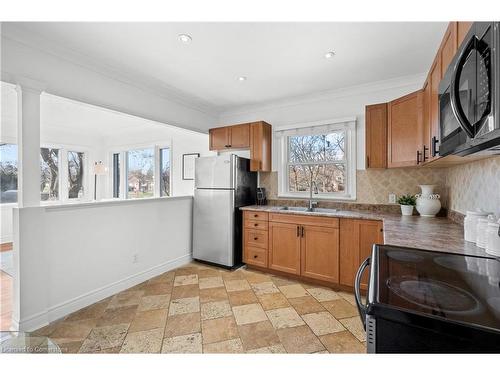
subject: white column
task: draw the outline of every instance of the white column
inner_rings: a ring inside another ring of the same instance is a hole
[[[40,96],[43,89],[22,84],[17,86],[18,98],[18,201],[19,207],[40,206]]]

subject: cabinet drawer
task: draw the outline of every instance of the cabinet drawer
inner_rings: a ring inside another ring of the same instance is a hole
[[[267,257],[268,253],[267,250],[246,245],[245,248],[245,263],[262,267],[267,267],[268,263]]]
[[[286,214],[270,213],[269,220],[273,222],[288,223],[302,225],[307,225],[324,226],[334,228],[339,228],[339,220],[338,218],[323,216],[314,216],[291,214]]]
[[[268,214],[267,212],[257,211],[245,211],[244,214],[244,218],[247,220],[252,220],[267,221],[268,219]]]
[[[268,232],[266,231],[261,230],[245,229],[245,240],[247,245],[264,249],[267,249],[268,245]]]
[[[268,229],[268,222],[266,221],[246,220],[245,221],[245,228],[251,229],[250,228],[258,230],[262,230],[267,231]]]

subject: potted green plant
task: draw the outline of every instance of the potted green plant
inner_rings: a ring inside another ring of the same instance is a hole
[[[403,216],[411,216],[413,213],[413,209],[416,204],[416,199],[414,195],[404,195],[400,197],[399,197],[397,201],[398,204],[400,204],[401,210]]]

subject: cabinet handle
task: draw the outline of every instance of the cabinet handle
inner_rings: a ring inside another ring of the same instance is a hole
[[[423,150],[423,162],[424,162],[429,158],[426,154],[426,151],[430,150],[429,149],[428,147],[424,145]]]
[[[301,229],[301,237],[304,237],[304,226],[302,226]]]
[[[230,145],[226,145],[223,147],[229,148],[232,146]]]
[[[439,154],[439,151],[436,146],[439,141],[436,136],[433,136],[431,142],[431,156],[434,157],[438,154]]]
[[[383,232],[383,228],[382,229],[381,227],[380,232]]]
[[[300,228],[301,227],[297,226],[297,232],[296,236],[299,237],[300,235]]]
[[[254,218],[258,218],[258,214],[254,214]]]
[[[254,237],[254,240],[258,240],[258,237]]]
[[[368,155],[366,158],[366,167],[369,168],[370,164],[369,162],[370,160]]]
[[[417,166],[420,162],[420,157],[421,153],[418,149],[416,152],[416,160]]]

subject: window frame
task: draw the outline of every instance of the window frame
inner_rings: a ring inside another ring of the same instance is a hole
[[[277,139],[278,157],[279,161],[278,166],[278,198],[298,198],[300,199],[309,198],[309,191],[301,192],[291,192],[289,185],[289,165],[317,165],[340,164],[345,165],[345,190],[342,192],[323,193],[313,194],[313,199],[318,200],[356,200],[356,122],[355,118],[337,120],[327,120],[284,127],[278,129],[274,132]],[[289,163],[289,137],[294,136],[318,135],[332,133],[338,131],[345,131],[345,143],[344,160],[312,163]]]
[[[40,199],[40,206],[46,206],[62,204],[79,203],[89,201],[91,196],[93,198],[93,179],[89,178],[92,171],[88,161],[91,160],[92,153],[90,149],[85,147],[65,144],[49,143],[41,143],[39,148],[51,148],[59,150],[59,158],[58,162],[59,174],[58,178],[59,180],[59,199],[51,201],[43,201]],[[81,152],[84,154],[83,163],[83,174],[84,172],[83,183],[84,193],[81,198],[68,198],[69,190],[69,185],[68,178],[69,174],[68,167],[68,151],[76,152]]]
[[[154,148],[154,192],[153,197],[139,199],[163,198],[167,198],[173,196],[173,158],[172,141],[163,141],[158,143],[146,143],[125,145],[108,148],[107,156],[110,162],[111,167],[108,171],[109,182],[108,187],[108,193],[112,200],[126,200],[133,199],[128,197],[128,152],[133,150],[150,148]],[[169,148],[170,158],[170,195],[161,197],[160,192],[160,149]],[[120,154],[120,174],[119,197],[113,197],[113,184],[114,166],[112,162],[114,154]]]

